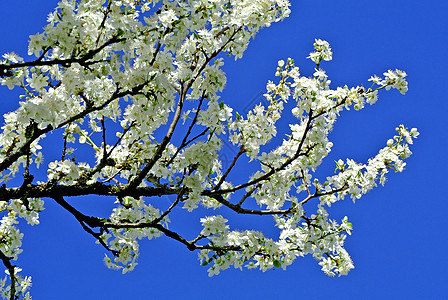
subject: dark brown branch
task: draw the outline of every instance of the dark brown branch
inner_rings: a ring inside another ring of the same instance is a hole
[[[64,161],[65,159],[67,147],[67,134],[64,134],[63,139],[64,143],[63,144],[63,149],[61,159],[61,161]]]
[[[238,152],[235,156],[232,162],[217,184],[213,189],[215,191],[219,189],[222,184],[225,180],[228,175],[235,165],[238,159],[245,151],[244,145],[242,145],[239,150]]]
[[[153,55],[153,57],[150,62],[149,64],[152,66],[155,62],[157,55],[159,52],[161,48],[161,45],[160,40]]]
[[[160,216],[152,221],[152,223],[156,224],[163,220],[163,218],[169,214],[175,206],[179,203],[182,198],[183,194],[182,190],[181,193],[179,193],[176,199],[170,207]]]
[[[75,196],[92,195],[115,196],[129,196],[137,198],[141,196],[157,196],[178,194],[182,191],[180,188],[158,187],[160,188],[150,187],[137,187],[131,190],[127,190],[125,185],[107,185],[98,183],[79,185],[56,185],[52,182],[47,182],[47,183],[36,185],[28,185],[25,189],[21,187],[7,188],[3,186],[0,186],[0,201],[8,201],[12,199],[20,199],[26,195],[29,198],[53,198],[59,196]]]
[[[205,133],[211,129],[209,128],[205,128],[202,132],[198,134],[189,140],[185,142],[185,146],[184,147],[188,145],[195,140],[204,135],[205,135]],[[211,133],[213,133],[212,131]]]
[[[220,48],[215,51],[208,57],[204,54],[206,58],[205,61],[197,71],[195,76],[191,79],[189,81],[187,85],[187,90],[191,87],[194,82],[199,76],[211,60],[217,56],[221,51],[223,51],[226,46],[232,41],[233,41],[237,33],[242,30],[243,26],[240,26],[234,31],[228,39]]]
[[[177,106],[173,119],[166,134],[153,157],[143,168],[137,176],[127,184],[126,189],[130,190],[138,186],[146,176],[154,165],[159,160],[170,141],[181,115],[182,110],[185,98],[182,94],[179,100]]]
[[[109,2],[106,9],[104,13],[104,16],[100,25],[100,30],[97,38],[95,44],[97,46],[99,42],[104,29],[104,26],[111,7],[112,1],[109,1]]]
[[[306,203],[310,200],[314,198],[320,197],[322,196],[334,194],[345,190],[349,187],[348,186],[346,183],[343,187],[329,191],[321,193],[317,191],[313,194],[309,194],[306,198],[299,203],[300,205],[304,205]]]
[[[311,195],[311,193],[309,189],[308,183],[307,183],[305,175],[303,171],[304,170],[301,170],[302,178],[304,184],[306,189],[309,196]]]
[[[122,140],[128,131],[134,126],[135,126],[136,122],[134,121],[132,121],[127,128],[125,128],[123,132],[120,136],[116,142],[110,150],[108,154],[109,157],[110,155]]]
[[[253,194],[256,190],[257,188],[261,187],[261,184],[260,183],[258,184],[257,185],[252,187],[251,190],[246,193],[237,204],[237,206],[241,206],[247,198]]]
[[[84,215],[64,200],[62,196],[56,196],[52,198],[66,210],[74,216],[82,226],[84,230],[96,238],[103,247],[115,255],[119,255],[117,251],[110,249],[108,245],[102,240],[100,233],[96,233],[90,228],[101,228],[102,230],[106,230],[110,228],[120,229],[121,228],[153,228],[158,230],[167,236],[185,245],[191,251],[198,249],[208,249],[216,251],[242,251],[241,247],[235,246],[229,246],[221,247],[210,245],[196,245],[195,243],[204,237],[200,235],[195,239],[191,241],[188,241],[177,233],[164,227],[159,223],[180,201],[180,195],[177,199],[165,213],[151,222],[143,223],[114,223],[107,219],[103,219]],[[8,259],[6,263],[10,263]]]
[[[10,300],[16,299],[16,294],[15,296],[16,290],[16,282],[15,273],[15,266],[11,264],[12,257],[7,257],[0,249],[0,259],[2,260],[3,264],[7,269],[9,273],[11,280]]]
[[[291,208],[284,210],[259,210],[245,209],[238,205],[236,205],[226,200],[222,197],[222,195],[214,193],[214,192],[206,190],[202,192],[202,195],[210,197],[216,200],[220,203],[226,206],[239,214],[263,215],[281,215],[290,213],[294,210]]]
[[[10,64],[0,64],[0,74],[6,73],[12,69],[25,67],[48,66],[59,65],[66,66],[70,65],[74,63],[78,63],[83,66],[87,66],[96,63],[100,62],[104,62],[104,60],[87,62],[106,47],[112,44],[121,42],[126,40],[124,38],[120,38],[117,36],[113,36],[112,38],[96,49],[88,51],[86,54],[78,58],[59,59],[55,59],[44,61],[42,56],[35,60],[27,62],[16,63]]]
[[[94,232],[91,228],[98,227],[104,228],[100,218],[86,216],[77,210],[67,202],[66,202],[62,196],[56,196],[52,198],[60,205],[75,217],[80,224],[86,232],[92,235],[103,247],[114,255],[114,256],[118,255],[118,252],[109,248],[109,246],[105,243],[101,237],[101,233]]]
[[[193,140],[204,134],[207,130],[208,132],[208,128],[206,129],[200,134],[194,138],[187,141],[188,136],[189,136],[194,125],[196,124],[197,120],[201,107],[202,104],[205,97],[205,91],[204,91],[197,107],[195,115],[188,129],[186,134],[183,139],[180,145],[174,154],[166,164],[167,166],[171,164],[177,156],[179,152]]]
[[[149,223],[123,223],[119,224],[107,222],[103,225],[109,228],[113,228],[117,229],[122,228],[146,228],[150,227],[158,230],[167,236],[183,244],[191,251],[197,250],[208,249],[218,251],[241,251],[243,248],[236,246],[226,246],[222,247],[210,245],[198,245],[194,244],[200,239],[197,238],[191,241],[189,241],[184,238],[177,233],[168,229],[164,227],[159,223],[155,224],[151,222]]]
[[[312,114],[312,110],[309,113],[308,119],[305,130],[302,137],[295,154],[287,160],[280,166],[276,168],[272,169],[268,172],[261,176],[248,182],[229,189],[221,190],[214,192],[214,194],[223,194],[236,191],[241,189],[255,184],[261,181],[266,180],[271,176],[279,171],[284,169],[295,160],[299,157],[307,154],[315,147],[312,144],[306,151],[302,153],[301,151],[308,132],[311,128]]]
[[[102,135],[103,151],[103,155],[102,160],[106,161],[107,157],[106,146],[107,146],[106,139],[106,134],[105,119],[103,115],[102,118],[100,122],[102,127]]]

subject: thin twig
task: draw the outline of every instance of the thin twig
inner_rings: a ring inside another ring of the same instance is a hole
[[[223,175],[220,179],[216,186],[211,190],[214,191],[215,191],[219,189],[222,184],[225,180],[228,175],[235,165],[240,156],[245,152],[245,150],[244,145],[242,145],[239,150],[237,154],[235,156],[232,162]]]

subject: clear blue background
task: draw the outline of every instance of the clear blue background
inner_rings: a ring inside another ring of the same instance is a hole
[[[23,252],[17,262],[24,274],[33,276],[32,296],[36,299],[331,299],[448,299],[448,254],[446,177],[447,163],[447,96],[448,2],[431,0],[427,1],[399,0],[355,1],[310,0],[292,2],[290,18],[261,31],[240,61],[228,59],[224,68],[228,76],[228,83],[221,99],[242,109],[264,90],[267,79],[273,79],[277,60],[293,57],[303,74],[311,75],[313,64],[305,58],[312,49],[314,38],[328,39],[334,51],[334,61],[322,64],[335,86],[341,84],[370,86],[367,80],[373,74],[380,75],[388,69],[401,68],[408,73],[409,91],[405,97],[395,91],[380,93],[380,102],[360,112],[343,112],[330,137],[335,146],[323,169],[331,172],[334,160],[350,157],[362,162],[375,154],[395,132],[393,128],[402,123],[409,127],[418,127],[421,134],[412,147],[413,153],[404,173],[390,175],[385,187],[379,187],[354,204],[348,199],[333,206],[329,212],[338,220],[347,214],[354,225],[353,235],[347,238],[347,248],[355,263],[355,269],[346,277],[327,278],[310,256],[299,260],[286,270],[273,270],[268,272],[228,270],[212,278],[208,278],[206,268],[200,266],[196,255],[177,242],[164,238],[142,242],[139,264],[134,272],[124,275],[106,268],[102,261],[104,251],[79,225],[74,218],[47,199],[40,226],[24,226]],[[0,5],[0,53],[15,51],[28,60],[26,54],[28,36],[38,31],[45,25],[46,16],[56,5],[57,1],[3,1]],[[110,200],[90,196],[71,202],[78,208],[88,212],[95,211],[87,207],[110,206]],[[1,86],[1,114],[18,105],[17,93]],[[251,217],[249,223],[270,223],[268,219]],[[197,227],[198,219],[194,220],[188,226]]]

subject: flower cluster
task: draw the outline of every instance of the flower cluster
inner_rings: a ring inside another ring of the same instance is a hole
[[[383,79],[375,75],[373,76],[368,80],[373,82],[375,82],[374,83],[384,87],[388,90],[392,88],[398,89],[401,94],[405,94],[408,90],[408,84],[405,78],[407,76],[406,72],[399,70],[391,71],[393,70],[387,70],[389,71],[382,74],[386,77]]]
[[[390,169],[400,173],[406,164],[403,160],[411,154],[409,146],[419,133],[402,125],[379,153],[364,164],[349,159],[336,161],[336,173],[322,182],[312,176],[334,146],[328,137],[342,109],[360,110],[377,101],[379,90],[397,89],[403,95],[407,90],[406,73],[399,70],[384,72],[384,78],[372,76],[373,87],[334,87],[319,63],[333,59],[328,41],[316,39],[309,58],[317,65],[312,76],[303,76],[291,58],[279,61],[275,71],[276,81],[268,81],[264,96],[269,105],[258,104],[243,116],[219,97],[226,83],[222,53],[239,59],[259,30],[287,17],[290,13],[288,0],[189,0],[185,1],[131,0],[63,0],[49,17],[43,32],[30,37],[28,53],[38,57],[28,63],[13,53],[5,54],[0,62],[0,83],[10,88],[18,87],[23,92],[18,110],[5,114],[0,137],[0,181],[5,183],[1,192],[0,252],[14,260],[20,252],[22,235],[17,227],[19,216],[32,225],[39,223],[39,214],[43,209],[43,197],[51,198],[75,216],[87,233],[91,234],[112,256],[105,255],[107,267],[129,272],[137,265],[140,239],[165,235],[182,243],[190,250],[198,250],[201,263],[209,266],[209,276],[231,267],[260,269],[285,268],[301,256],[312,255],[327,275],[346,275],[354,266],[344,246],[345,237],[353,231],[347,217],[338,222],[329,217],[328,207],[349,195],[354,201],[379,184],[383,184]],[[256,230],[231,230],[230,222],[219,214],[200,218],[203,229],[190,241],[168,228],[169,216],[178,207],[177,213],[188,213],[201,207],[226,210],[242,214],[272,215],[278,230],[278,238],[269,238]],[[107,218],[86,216],[64,200],[65,196],[81,196],[87,194],[116,197],[115,207]],[[277,122],[287,108],[294,117],[285,138],[276,146],[272,144],[279,131]],[[241,168],[241,156],[259,167],[242,183],[234,182],[235,168]],[[46,182],[34,182],[33,172],[46,158]],[[221,156],[225,142],[237,150],[229,165],[224,164]],[[29,279],[16,276],[23,296],[29,286]],[[11,188],[11,180],[23,172],[23,184]],[[158,200],[160,196],[170,197],[170,206],[164,207]],[[10,292],[3,281],[2,296]],[[60,141],[60,147],[52,146],[55,140]]]
[[[216,274],[232,265],[237,268],[241,268],[241,261],[246,261],[246,267],[258,267],[263,270],[275,267],[285,267],[297,258],[309,254],[319,261],[323,271],[329,275],[346,275],[353,267],[353,262],[344,247],[345,234],[351,234],[352,226],[345,216],[340,224],[329,218],[324,206],[329,206],[348,195],[354,200],[359,198],[379,183],[383,184],[390,169],[400,173],[406,164],[402,160],[410,156],[409,144],[420,134],[415,128],[409,130],[402,125],[397,128],[398,135],[387,141],[387,146],[365,164],[360,164],[350,159],[336,161],[337,174],[329,177],[322,183],[312,177],[310,171],[315,170],[330,151],[333,143],[328,140],[328,135],[341,110],[353,107],[357,110],[364,108],[365,103],[373,104],[377,101],[378,91],[382,89],[396,88],[402,93],[408,84],[404,81],[405,73],[398,70],[385,73],[386,79],[374,81],[379,86],[366,90],[362,86],[331,89],[324,70],[317,69],[312,78],[301,76],[292,59],[279,61],[276,75],[280,77],[279,83],[268,82],[266,98],[270,103],[268,109],[258,105],[253,112],[249,112],[247,120],[240,118],[230,126],[231,131],[238,122],[246,122],[244,129],[230,137],[232,142],[243,144],[251,158],[260,151],[260,146],[271,138],[268,129],[275,133],[275,120],[266,125],[269,116],[276,115],[277,119],[281,113],[281,109],[274,110],[292,95],[297,104],[291,111],[299,120],[299,124],[290,124],[291,135],[278,147],[268,152],[264,152],[255,157],[261,162],[261,170],[252,175],[248,182],[255,182],[246,188],[246,192],[256,199],[257,203],[273,212],[281,210],[288,202],[290,206],[285,217],[275,217],[277,225],[281,230],[278,242],[264,237],[262,233],[254,231],[237,232],[228,230],[224,227],[222,218],[217,219],[214,227],[222,229],[215,232],[211,230],[211,217],[204,228],[213,244],[234,247],[238,250],[221,255],[211,249],[202,250],[199,257],[203,264],[211,264],[209,275]],[[316,40],[315,46],[322,58],[315,61],[318,66],[321,59],[331,60],[329,44],[324,41]],[[317,213],[308,217],[304,214],[303,207],[313,198],[320,198]],[[256,136],[253,130],[247,138],[244,133],[257,124],[264,124]],[[306,191],[309,195],[299,203],[297,194]],[[255,136],[253,142],[249,137]],[[245,241],[252,240],[248,245]],[[258,119],[251,119],[255,115]]]
[[[332,60],[332,52],[329,44],[326,40],[316,39],[314,44],[315,52],[311,52],[309,58],[317,65],[319,65],[322,60],[328,61]]]
[[[137,228],[120,228],[112,229],[111,233],[103,233],[101,237],[102,241],[109,244],[112,251],[116,251],[115,257],[111,258],[106,255],[104,259],[106,266],[113,269],[121,269],[123,274],[133,270],[138,263],[136,261],[139,255],[139,245],[138,240],[145,238],[150,239],[162,236],[161,232],[153,228],[139,228],[135,226]],[[124,223],[137,224],[151,223],[156,218],[160,217],[159,210],[150,205],[146,204],[142,199],[135,199],[131,197],[127,197],[117,200],[122,206],[114,209],[110,217],[110,221],[114,224],[120,224]],[[166,217],[162,220],[166,223],[169,222],[169,218]],[[113,237],[111,241],[108,240]]]
[[[27,276],[23,277],[17,274],[23,270],[17,267],[14,267],[15,287],[15,295],[23,298],[19,299],[32,300],[29,290],[32,286],[31,277]],[[5,271],[8,276],[7,276],[0,280],[0,296],[3,299],[11,299],[11,285],[7,285],[7,279],[10,275],[8,271]]]
[[[214,243],[212,249],[205,249],[200,252],[199,259],[203,265],[210,265],[208,271],[210,276],[216,275],[231,266],[241,269],[244,264],[248,269],[257,268],[263,271],[273,268],[285,268],[294,262],[294,260],[305,255],[310,254],[319,261],[323,271],[329,275],[346,275],[353,267],[352,261],[346,250],[342,247],[346,236],[341,232],[351,233],[352,226],[347,217],[342,220],[341,224],[327,218],[328,214],[324,208],[320,207],[317,214],[301,224],[297,224],[301,217],[296,214],[291,218],[276,217],[275,222],[281,230],[278,242],[266,237],[261,232],[250,230],[242,231],[230,231],[225,219],[221,216],[214,216],[201,219],[204,228],[200,233]],[[233,249],[233,251],[227,251],[223,254],[213,248],[219,249],[219,247]]]

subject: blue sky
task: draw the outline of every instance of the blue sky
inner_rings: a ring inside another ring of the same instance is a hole
[[[241,109],[258,101],[257,95],[265,90],[266,80],[273,79],[277,60],[293,57],[303,74],[312,74],[313,64],[306,58],[316,37],[330,41],[334,54],[334,61],[322,63],[334,86],[368,84],[367,79],[374,74],[380,75],[388,69],[403,69],[408,73],[409,91],[404,97],[395,90],[381,93],[379,102],[359,112],[351,111],[342,113],[330,137],[335,147],[322,166],[325,171],[334,169],[333,160],[350,157],[362,162],[373,156],[395,132],[394,128],[400,124],[418,128],[421,134],[411,149],[414,154],[408,159],[405,173],[390,174],[386,186],[375,189],[354,204],[348,199],[331,207],[330,214],[338,220],[347,214],[355,229],[346,244],[356,266],[348,276],[331,278],[323,274],[315,261],[310,257],[299,260],[285,271],[273,270],[268,272],[228,270],[210,279],[205,268],[199,265],[196,254],[190,252],[183,246],[166,238],[141,242],[141,256],[136,270],[126,275],[107,269],[102,261],[104,251],[82,229],[74,218],[48,200],[39,226],[24,226],[23,252],[17,262],[24,274],[33,276],[32,296],[36,299],[275,299],[441,299],[448,297],[447,254],[448,248],[446,178],[448,141],[446,81],[448,38],[448,2],[431,0],[425,2],[410,0],[346,1],[315,0],[311,1],[292,1],[290,18],[261,31],[241,60],[228,59],[224,68],[228,76],[228,83],[221,99]],[[57,1],[28,1],[4,1],[0,6],[0,53],[15,51],[25,58],[29,35],[41,30],[45,23],[46,16],[56,5]],[[1,114],[17,106],[17,94],[1,86]],[[108,199],[91,196],[71,202],[80,209],[108,205]],[[243,226],[270,224],[271,220],[251,216]],[[197,219],[192,220],[187,226],[197,226]]]

